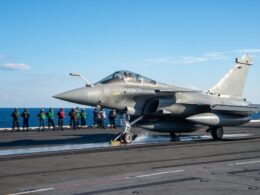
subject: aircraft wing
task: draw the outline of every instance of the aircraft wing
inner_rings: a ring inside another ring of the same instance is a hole
[[[211,107],[212,111],[216,111],[225,113],[236,114],[241,114],[241,115],[253,113],[260,112],[260,105],[255,104],[251,104],[247,106],[242,106],[226,105],[214,105]]]

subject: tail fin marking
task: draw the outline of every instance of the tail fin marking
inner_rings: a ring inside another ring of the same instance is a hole
[[[245,55],[240,58],[241,59],[236,59],[236,63],[232,69],[224,76],[224,78],[219,81],[215,86],[210,89],[209,90],[210,93],[228,96],[235,97],[241,97],[243,93],[244,88],[247,77],[249,66],[252,65],[252,59],[249,55]]]

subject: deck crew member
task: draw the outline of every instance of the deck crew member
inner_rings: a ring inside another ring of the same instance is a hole
[[[43,132],[45,130],[45,126],[46,112],[45,114],[44,109],[41,109],[40,113],[36,116],[39,118],[39,131],[42,129]]]
[[[62,107],[58,113],[57,112],[58,118],[58,122],[59,128],[60,130],[64,130],[63,126],[65,117],[65,112],[63,108]]]
[[[12,114],[11,117],[13,118],[12,125],[12,131],[14,131],[17,126],[17,128],[19,133],[20,129],[19,120],[19,116],[20,116],[18,108],[15,108],[15,109]]]
[[[87,114],[85,110],[83,108],[80,113],[80,115],[81,127],[86,127],[86,122]]]
[[[54,131],[56,129],[54,120],[55,116],[54,111],[51,107],[47,113],[48,121],[48,128],[49,130],[52,125],[53,129]]]
[[[100,119],[101,121],[100,112],[100,108],[101,108],[98,104],[97,106],[94,110],[93,113],[94,111],[93,115],[94,113],[94,127],[99,127],[100,125]]]
[[[105,110],[101,109],[100,113],[101,119],[101,124],[104,129],[106,128],[105,123],[106,118],[106,114]]]
[[[116,128],[116,120],[117,114],[115,109],[114,109],[110,111],[109,114],[110,127],[112,128]]]
[[[23,122],[23,131],[26,127],[26,131],[30,130],[29,129],[29,122],[30,114],[28,108],[25,108],[22,114]]]
[[[81,113],[79,107],[75,107],[77,108],[75,109],[77,113],[77,129],[80,129],[80,123],[81,115],[80,117]]]
[[[72,128],[73,120],[73,113],[74,109],[72,108],[68,114],[68,115],[70,118],[70,123],[69,121],[70,128]]]
[[[77,126],[78,120],[78,111],[75,109],[73,109],[72,116],[72,126],[74,130],[77,130],[78,128],[78,124]]]

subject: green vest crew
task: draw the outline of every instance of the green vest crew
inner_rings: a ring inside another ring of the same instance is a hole
[[[16,108],[12,114],[11,116],[12,116],[13,120],[12,124],[13,122],[12,127],[12,131],[14,131],[17,126],[18,131],[20,131],[19,119],[20,113],[19,115],[19,110]]]
[[[53,110],[54,109],[50,109],[47,114],[48,120],[48,128],[49,130],[52,125],[53,129],[54,131],[56,129],[54,120],[55,116],[55,114]]]
[[[85,127],[86,125],[86,120],[87,116],[86,111],[82,110],[80,113],[81,125],[81,127]]]
[[[48,114],[48,118],[50,119],[54,119],[54,115],[55,115],[53,111],[49,111]]]
[[[42,109],[38,115],[37,115],[39,119],[39,131],[42,129],[43,132],[45,129],[45,123],[46,115],[44,111],[44,109]]]
[[[23,131],[26,127],[26,131],[30,130],[29,129],[29,122],[30,114],[27,108],[26,108],[22,114],[23,120]]]

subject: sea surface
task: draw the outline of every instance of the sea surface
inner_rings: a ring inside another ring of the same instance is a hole
[[[0,108],[0,128],[8,128],[12,127],[12,119],[11,115],[14,110],[14,108]],[[36,127],[40,124],[39,123],[37,116],[40,111],[43,108],[29,108],[30,116],[31,114],[30,121],[30,126],[32,127]],[[88,126],[92,126],[94,122],[93,117],[93,108],[86,108],[87,116],[87,124]],[[70,112],[71,108],[65,108],[65,111],[66,115],[64,125],[69,125],[69,118],[68,113]],[[260,113],[258,113],[251,116],[254,121],[260,119]],[[61,109],[59,108],[54,108],[54,112],[57,113]],[[119,124],[120,122],[119,115],[116,120],[116,123]],[[106,122],[106,125],[109,124],[109,121],[107,117],[105,124]],[[20,117],[20,126],[22,126],[22,118]],[[20,116],[24,109],[19,109],[20,114]],[[108,114],[109,110],[108,109],[105,110],[106,112],[108,118]],[[48,108],[44,108],[46,113],[48,110]],[[57,116],[55,119],[56,124],[57,126]]]
[[[11,128],[12,126],[12,119],[11,115],[14,110],[14,108],[0,108],[0,128]],[[29,108],[30,115],[30,119],[29,124],[31,127],[38,127],[39,125],[39,121],[37,116],[42,108]],[[87,119],[86,121],[88,126],[92,126],[94,122],[93,115],[93,108],[83,108],[86,110],[87,114]],[[68,114],[71,110],[71,108],[64,108],[66,115],[64,123],[64,125],[69,125],[69,121],[70,121]],[[22,127],[22,120],[23,122],[21,115],[24,110],[25,109],[19,109],[20,117],[20,127]],[[109,110],[107,109],[105,109],[107,115],[106,124],[106,125],[109,124],[108,113],[109,115]],[[57,114],[60,109],[61,108],[53,108],[55,113],[56,114]],[[58,123],[58,117],[56,116],[55,119],[56,126]],[[118,125],[120,121],[119,117],[118,116],[116,122]],[[46,112],[50,109],[48,108],[43,108],[45,111]],[[46,126],[47,124],[47,119],[45,124]]]

